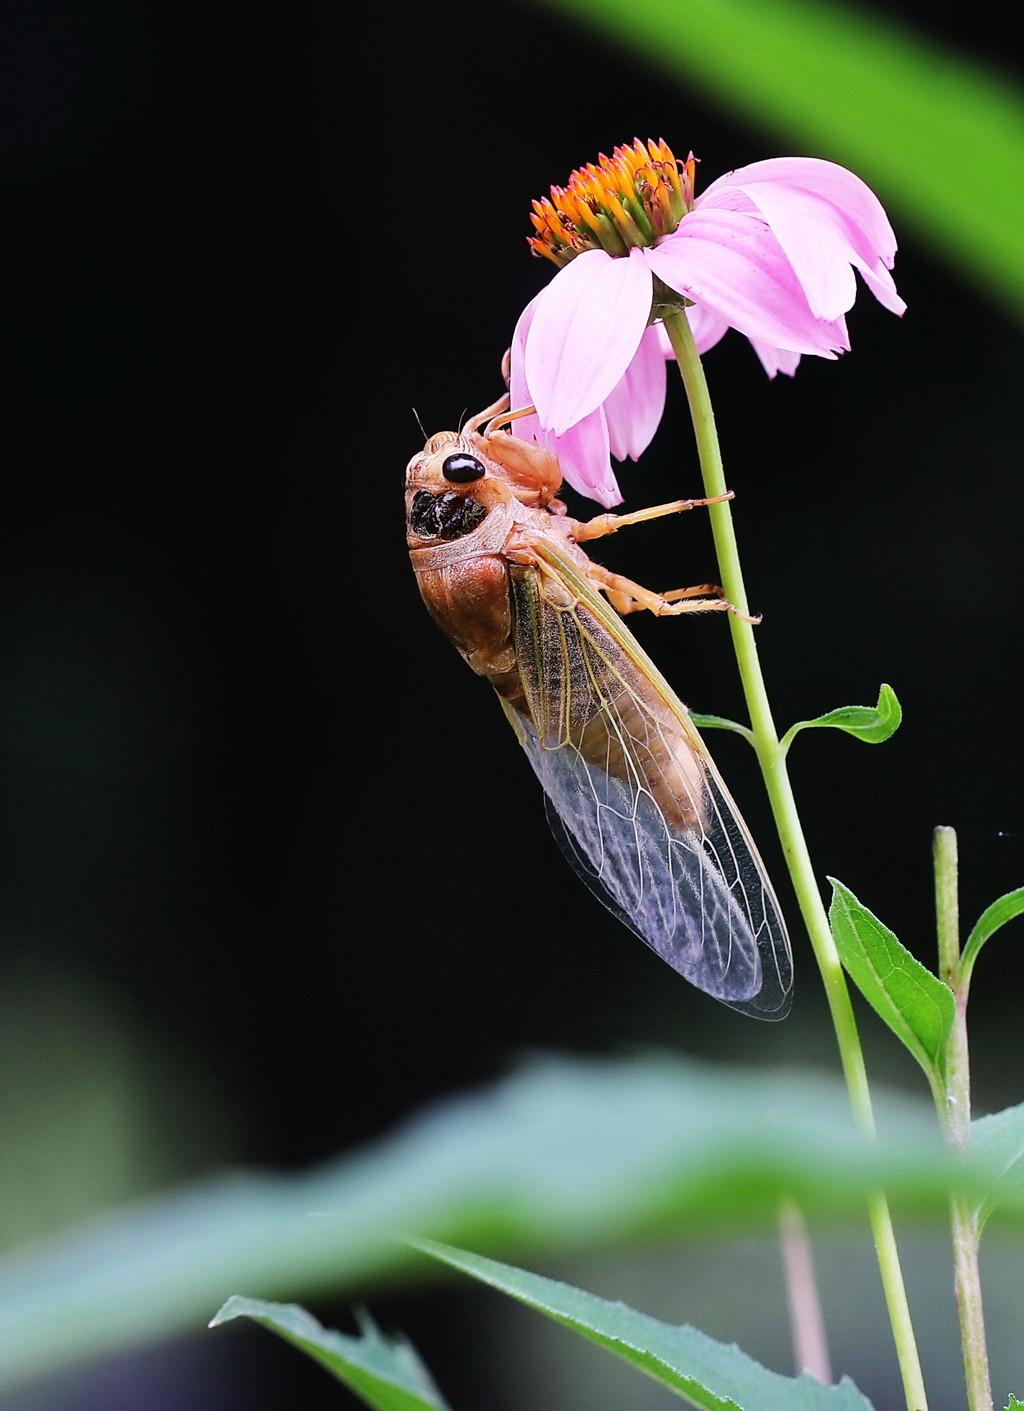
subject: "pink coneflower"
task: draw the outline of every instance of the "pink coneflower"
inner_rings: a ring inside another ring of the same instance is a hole
[[[558,273],[522,313],[512,342],[512,405],[533,404],[538,414],[518,430],[557,449],[570,483],[607,506],[621,499],[608,456],[637,458],[653,436],[664,406],[666,338],[655,325],[662,311],[686,307],[699,352],[707,351],[732,327],[748,337],[769,376],[793,373],[803,353],[832,359],[850,347],[844,316],[856,297],[855,268],[879,302],[898,315],[905,311],[890,274],[897,244],[883,208],[870,189],[854,174],[829,161],[796,157],[765,160],[726,174],[694,200],[695,158],[680,166],[665,143],[637,141],[573,173],[566,187],[551,187],[551,197],[534,202],[532,250],[558,266]]]

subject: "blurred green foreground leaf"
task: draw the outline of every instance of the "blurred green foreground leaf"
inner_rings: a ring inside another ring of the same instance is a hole
[[[1024,1198],[1024,1102],[1014,1107],[978,1119],[972,1123],[971,1143],[978,1156],[991,1166],[993,1173],[998,1173],[998,1180],[981,1201],[978,1208],[979,1234],[983,1229],[991,1214],[1007,1196]]]
[[[539,1059],[489,1090],[440,1103],[367,1149],[300,1178],[237,1174],[124,1208],[0,1264],[0,1385],[156,1337],[202,1328],[210,1312],[240,1287],[276,1299],[368,1288],[422,1271],[422,1261],[394,1236],[427,1236],[503,1254],[592,1250],[670,1234],[722,1233],[774,1224],[779,1197],[788,1192],[811,1217],[860,1219],[866,1193],[884,1184],[896,1209],[944,1219],[952,1183],[981,1202],[1006,1164],[980,1152],[955,1166],[938,1139],[927,1104],[883,1095],[877,1103],[882,1140],[871,1145],[856,1132],[839,1082],[798,1072],[705,1067],[677,1060],[588,1061]],[[1002,1193],[1001,1217],[1024,1229],[1024,1190],[1011,1186]]]

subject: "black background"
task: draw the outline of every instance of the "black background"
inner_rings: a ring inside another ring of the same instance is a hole
[[[539,796],[496,706],[425,616],[403,548],[402,471],[421,439],[412,408],[433,432],[492,400],[516,314],[548,275],[524,246],[529,200],[600,150],[639,134],[697,150],[702,185],[734,165],[794,149],[536,8],[452,3],[414,9],[73,5],[47,0],[16,17],[6,176],[13,239],[12,442],[5,478],[2,921],[4,975],[94,990],[179,1078],[155,1096],[174,1174],[200,1173],[243,1161],[293,1169],[379,1134],[425,1099],[501,1074],[514,1054],[539,1046],[605,1053],[648,1041],[707,1056],[832,1062],[809,949],[797,933],[798,1005],[786,1026],[751,1025],[689,990],[610,921],[567,872],[545,830]],[[1024,879],[1024,806],[1021,802],[1019,336],[998,300],[904,235],[897,193],[882,191],[902,242],[895,273],[910,312],[898,322],[862,291],[849,319],[855,350],[836,365],[806,359],[795,379],[769,382],[735,333],[707,358],[769,688],[781,724],[895,686],[907,714],[902,732],[880,750],[828,733],[802,737],[792,763],[818,873],[835,872],[930,961],[929,830],[938,821],[959,826],[965,916]],[[147,1407],[334,1405],[330,1384],[267,1340],[226,1333],[217,1349],[128,1362]],[[637,631],[691,707],[731,715],[742,710],[725,624],[712,621],[639,623]],[[984,957],[974,999],[978,1107],[1020,1099],[1015,950],[1009,939]],[[599,556],[654,586],[713,577],[711,538],[697,514],[618,537]],[[406,1298],[382,1306],[422,1344],[455,1404],[506,1405],[453,1332],[463,1303],[449,1294],[441,1309]],[[700,491],[682,400],[675,390],[654,450],[621,476],[629,507]],[[1006,65],[1014,6],[976,3],[968,13],[889,5],[954,47]],[[735,738],[711,743],[776,876],[782,872],[752,758]],[[112,1381],[98,1373],[59,1404],[113,1405]],[[881,1037],[876,1052],[892,1080],[913,1080]],[[949,220],[956,220],[956,167],[970,151],[951,154]]]

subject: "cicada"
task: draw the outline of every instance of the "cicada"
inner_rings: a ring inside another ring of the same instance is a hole
[[[431,614],[475,673],[490,681],[542,787],[550,826],[570,865],[611,912],[673,968],[698,988],[742,1013],[766,1019],[784,1018],[791,1001],[793,961],[777,898],[751,836],[685,708],[622,619],[640,608],[662,615],[735,610],[711,583],[658,595],[592,561],[580,545],[635,523],[713,503],[707,499],[679,501],[629,514],[575,520],[557,497],[563,480],[556,455],[510,431],[514,419],[504,398],[455,431],[434,434],[407,466],[405,500],[408,548],[420,591]]]

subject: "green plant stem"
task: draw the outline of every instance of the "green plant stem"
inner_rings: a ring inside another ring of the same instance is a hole
[[[789,872],[823,982],[853,1112],[862,1129],[873,1136],[875,1127],[868,1082],[856,1023],[845,978],[816,881],[764,683],[752,626],[730,613],[729,622],[757,754]],[[927,1411],[926,1394],[889,1209],[884,1194],[878,1193],[869,1200],[868,1210],[908,1411]],[[707,497],[724,494],[727,488],[712,407],[700,358],[686,316],[681,311],[667,313],[664,318],[688,399]],[[708,507],[725,596],[743,613],[749,612],[729,501]]]
[[[956,1003],[954,1024],[947,1044],[945,1090],[936,1092],[936,1102],[945,1139],[952,1149],[963,1152],[969,1143],[971,1114],[969,1058],[966,1021],[967,987],[960,966],[957,839],[953,828],[941,827],[935,829],[933,844],[937,930],[940,977],[952,988]],[[993,1411],[978,1256],[979,1238],[977,1218],[971,1199],[954,1195],[950,1204],[956,1295],[969,1411]]]

